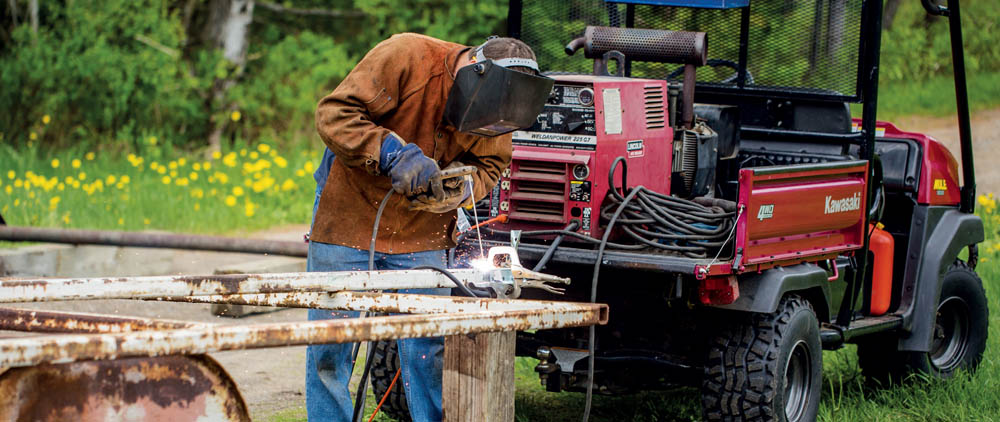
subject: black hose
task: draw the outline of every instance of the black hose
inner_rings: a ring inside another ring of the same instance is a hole
[[[607,245],[607,241],[619,217],[627,206],[644,189],[641,185],[631,190],[623,199],[612,216],[601,240],[593,271],[590,303],[596,303],[599,274],[604,252]],[[592,403],[595,359],[595,326],[591,325],[589,329],[587,386],[585,408],[582,421],[588,422]],[[609,172],[609,191],[615,195],[619,195],[613,182],[613,176],[618,163],[625,164],[625,157],[618,157],[613,163]],[[622,190],[626,192],[627,188],[624,184],[626,169],[626,165],[623,165],[622,179],[623,183]]]
[[[541,271],[551,258],[558,247],[561,243],[565,236],[565,234],[559,234],[552,242],[550,246],[540,260],[535,265],[532,270],[536,272]],[[571,232],[578,226],[578,222],[575,220],[564,228],[564,231]]]
[[[360,422],[363,412],[366,397],[367,387],[367,382],[374,356],[374,351],[373,342],[368,342],[368,352],[366,357],[366,361],[362,376],[356,395],[352,419],[355,422]],[[373,225],[372,233],[369,250],[368,271],[374,271],[374,260],[376,241],[378,231],[381,217],[388,201],[394,192],[391,188],[384,197],[378,208]],[[355,343],[352,353],[352,371],[360,350],[360,343]]]
[[[412,268],[414,269],[424,269],[433,270],[438,272],[444,275],[453,282],[456,286],[460,290],[467,296],[472,297],[486,297],[480,294],[477,294],[464,284],[448,270],[436,266],[428,265],[418,266]]]

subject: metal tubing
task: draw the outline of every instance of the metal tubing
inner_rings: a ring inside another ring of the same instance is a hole
[[[956,108],[959,124],[960,147],[962,171],[961,210],[967,213],[973,213],[975,209],[976,188],[970,118],[964,58],[959,0],[948,0],[948,6],[943,13],[948,15],[956,97]]]
[[[427,270],[405,270],[401,271],[360,271],[216,275],[194,276],[165,276],[21,280],[0,281],[0,303],[95,299],[133,299],[250,293],[264,293],[355,290],[383,290],[413,288],[447,288],[455,286],[448,279],[433,271]],[[453,269],[452,273],[461,281],[466,283],[483,281],[484,273],[474,269]]]
[[[42,242],[51,243],[100,245],[218,251],[307,257],[308,245],[302,242],[282,241],[211,236],[129,232],[25,227],[0,226],[0,240]]]
[[[46,311],[26,309],[0,308],[0,330],[7,330],[29,332],[66,333],[121,333],[142,331],[202,327],[206,327],[211,325],[196,322],[127,317],[71,312]]]
[[[363,311],[382,313],[466,313],[492,311],[523,311],[543,308],[552,311],[571,311],[576,309],[576,304],[569,302],[548,302],[532,300],[483,299],[477,298],[385,293],[357,292],[346,291],[331,293],[320,292],[249,294],[202,296],[165,299],[171,301],[202,303],[225,303],[260,306],[298,307],[316,309]]]
[[[508,311],[455,312],[440,314],[383,316],[360,319],[342,319],[250,325],[225,325],[197,328],[112,334],[72,334],[0,340],[0,367],[20,367],[51,363],[64,363],[84,360],[107,359],[178,354],[196,354],[230,350],[330,343],[341,343],[490,332],[571,327],[607,323],[607,306],[599,304],[554,302],[535,301],[536,309]]]

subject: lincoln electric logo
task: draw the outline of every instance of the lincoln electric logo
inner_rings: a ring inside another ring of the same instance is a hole
[[[832,196],[826,196],[825,201],[825,214],[830,214],[858,210],[861,208],[861,197],[860,193],[854,193],[852,196],[838,199],[833,199]]]
[[[757,217],[759,221],[764,221],[762,220],[773,218],[774,204],[767,204],[765,205],[761,205],[758,212]]]

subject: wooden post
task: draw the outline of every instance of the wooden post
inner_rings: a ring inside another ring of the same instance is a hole
[[[491,332],[472,335],[462,335],[446,336],[445,341],[443,378],[443,422],[514,422],[514,378],[515,332]]]

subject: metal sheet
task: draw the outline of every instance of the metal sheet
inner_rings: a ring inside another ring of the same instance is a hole
[[[11,369],[0,375],[0,421],[30,421],[34,422],[67,421],[250,421],[247,408],[234,382],[218,363],[204,355],[191,356],[171,356],[74,363]]]

